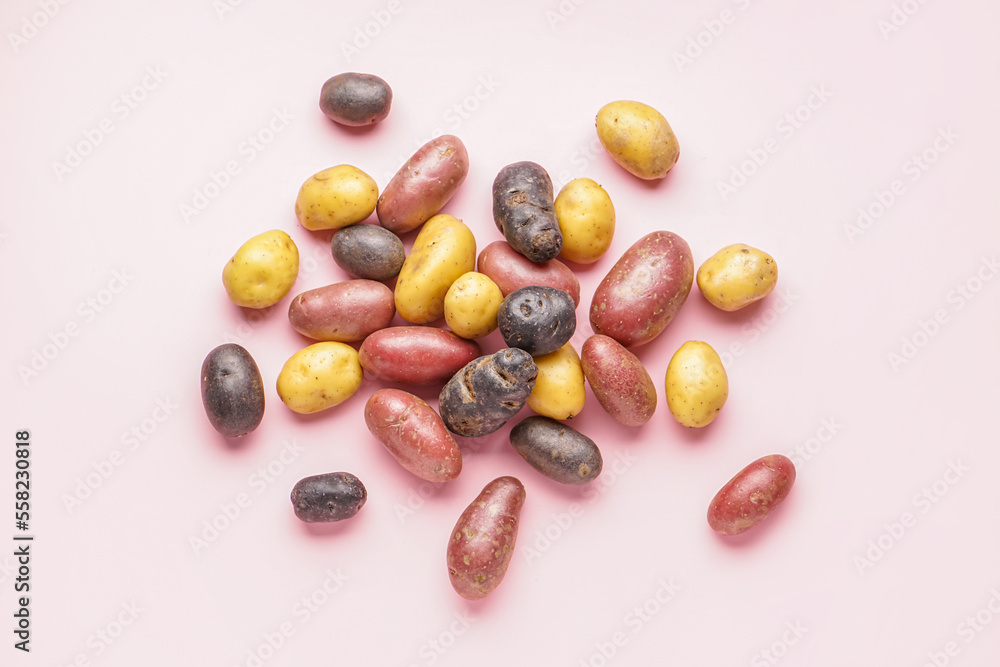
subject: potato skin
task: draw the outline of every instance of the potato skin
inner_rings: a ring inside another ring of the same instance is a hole
[[[265,398],[261,374],[255,361],[246,349],[234,342],[215,347],[204,359],[201,370],[201,394],[207,417],[215,430],[226,437],[240,437],[254,431],[262,421],[265,408]]]
[[[270,230],[250,239],[241,246],[225,266],[222,275],[223,283],[230,301],[239,306],[258,309],[274,305],[287,295],[297,278],[299,263],[298,248],[288,234],[280,230]]]
[[[600,109],[596,118],[596,127],[599,140],[608,153],[616,162],[630,173],[640,178],[648,180],[662,179],[675,165],[679,156],[679,146],[676,135],[663,115],[654,108],[641,102],[622,100],[609,103]]]
[[[554,259],[561,251],[563,240],[554,208],[554,197],[552,181],[545,169],[535,162],[524,161],[510,164],[501,169],[494,181],[492,190],[494,222],[512,248],[533,262],[539,263]]]
[[[587,264],[595,262],[606,253],[610,246],[614,235],[616,219],[614,206],[608,193],[596,182],[587,178],[577,178],[566,184],[561,190],[555,200],[554,207],[563,237],[563,245],[559,257],[576,263]]]
[[[419,385],[444,383],[467,364],[481,355],[481,348],[475,341],[463,339],[452,332],[433,327],[403,326],[383,329],[368,336],[358,350],[359,361],[365,372],[376,378],[387,381]]]
[[[649,374],[635,355],[615,340],[605,335],[595,334],[586,340],[581,350],[581,364],[582,370],[597,400],[608,414],[620,424],[632,427],[642,426],[650,420],[657,406],[657,395],[655,386]]]
[[[565,424],[545,416],[532,416],[523,420],[510,431],[510,442],[514,449],[535,469],[550,479],[565,484],[585,484],[597,478],[602,471],[603,460],[599,449],[593,440]]]
[[[445,384],[439,396],[439,412],[447,428],[457,434],[468,437],[476,437],[495,432],[522,409],[534,386],[537,375],[537,367],[528,352],[514,348],[508,348],[489,355],[480,357],[466,365]]]
[[[297,482],[291,492],[290,497],[296,517],[302,521],[308,523],[340,521],[354,517],[367,501],[367,491],[359,478],[349,472],[334,472],[306,477]]]
[[[444,298],[451,284],[462,275],[475,269],[476,243],[472,232],[463,222],[449,215],[441,214],[429,219],[418,234],[409,255],[404,262],[399,273],[395,289],[395,307],[402,318],[415,324],[423,324],[435,321],[444,315]]]
[[[462,455],[453,437],[432,407],[415,395],[397,389],[387,388],[378,390],[369,398],[364,411],[366,425],[374,437],[380,441],[401,466],[414,475],[429,482],[446,482],[455,479],[462,470]]]
[[[725,311],[736,311],[764,298],[773,291],[778,278],[777,265],[773,257],[763,251],[744,244],[733,244],[723,248],[704,262],[698,270],[696,279],[699,289],[706,300],[714,306]]]
[[[348,226],[339,230],[331,238],[331,252],[334,260],[342,269],[356,278],[380,281],[387,281],[397,276],[405,259],[405,248],[399,237],[379,225],[360,224]]]
[[[379,282],[359,279],[332,284],[301,293],[291,301],[288,314],[291,325],[299,334],[321,341],[355,342],[363,340],[369,335],[388,326],[395,314],[392,290]]]
[[[391,108],[392,98],[392,88],[380,77],[370,74],[351,72],[345,72],[332,77],[323,84],[320,95],[319,106],[323,114],[328,118],[340,124],[355,127],[370,125],[385,120]]]
[[[302,414],[310,414],[338,405],[355,393],[360,386],[363,378],[363,372],[358,360],[358,354],[351,346],[340,342],[319,342],[298,351],[287,360],[279,374],[277,381],[277,393],[285,405],[295,412]]]
[[[400,169],[385,188],[378,200],[376,212],[381,225],[396,234],[402,234],[417,228],[439,212],[451,198],[466,178],[469,168],[469,157],[466,147],[459,138],[453,135],[443,135],[423,144]]]
[[[748,465],[723,486],[711,501],[707,515],[708,523],[714,531],[727,536],[738,535],[757,525],[769,516],[773,511],[787,496],[796,478],[796,471],[793,463],[787,457],[780,455],[769,455],[761,458]]]
[[[700,428],[708,425],[716,418],[727,400],[729,387],[727,374],[720,357],[709,344],[699,341],[688,341],[683,344],[673,356],[666,370],[665,385],[667,405],[674,418],[682,425],[692,428]]]
[[[452,331],[463,338],[472,339],[484,337],[497,328],[497,313],[504,296],[497,285],[488,276],[475,272],[468,272],[459,277],[449,288],[445,296],[444,305],[444,314],[446,323]]]
[[[498,323],[501,334],[507,346],[523,349],[533,356],[546,354],[556,351],[570,340],[575,332],[576,326],[575,304],[566,292],[554,288],[539,286],[529,286],[517,290],[505,297],[498,310]]]
[[[642,237],[626,251],[597,287],[591,304],[590,319],[594,332],[610,336],[627,348],[651,342],[667,327],[686,300],[692,285],[694,273],[692,253],[688,245],[681,237],[671,232],[657,231]]]
[[[453,589],[462,597],[469,600],[479,600],[491,593],[500,583],[505,575],[512,557],[518,532],[520,515],[526,495],[523,484],[517,478],[506,476],[491,481],[461,515],[451,533],[446,553],[448,572]]]
[[[478,270],[492,279],[497,285],[505,297],[518,288],[534,285],[551,287],[568,292],[577,306],[580,301],[580,283],[573,271],[557,259],[553,259],[540,263],[533,262],[516,251],[505,241],[495,241],[484,248],[478,257]]]
[[[559,420],[570,419],[580,413],[585,405],[586,395],[585,381],[580,358],[571,343],[567,342],[556,351],[534,358],[538,371],[535,385],[527,401],[528,407],[540,415]]]
[[[371,176],[354,166],[345,164],[323,170],[315,174],[305,181],[299,191],[295,205],[295,213],[298,220],[303,227],[311,231],[340,228],[359,223],[369,217],[374,210],[379,195],[377,184]]]

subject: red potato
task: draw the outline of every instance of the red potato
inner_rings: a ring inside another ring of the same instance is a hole
[[[783,455],[771,455],[758,459],[739,472],[716,494],[710,504],[707,517],[710,528],[723,535],[731,536],[745,532],[763,521],[787,496],[795,480],[796,472],[792,461]]]
[[[614,339],[597,333],[586,340],[581,351],[581,363],[584,374],[601,406],[617,422],[626,426],[640,426],[648,422],[654,413],[657,405],[657,395],[654,383],[639,359]]]
[[[446,482],[455,479],[462,470],[462,458],[461,453],[451,434],[433,408],[417,396],[398,389],[387,388],[376,391],[367,402],[365,409],[365,421],[369,430],[385,447],[401,466],[411,473],[429,482]]]
[[[290,304],[288,315],[291,325],[298,333],[320,341],[355,342],[363,340],[369,335],[388,326],[395,314],[393,292],[386,285],[375,281],[358,279],[333,284],[304,292],[295,297]]]
[[[383,329],[368,336],[358,350],[360,363],[366,374],[382,380],[418,385],[444,383],[467,364],[481,355],[481,347],[473,340],[466,340],[447,330],[432,327],[414,326],[402,326]]]
[[[682,238],[672,232],[658,231],[641,238],[626,251],[601,282],[595,292],[590,311],[590,319],[594,332],[609,336],[626,347],[648,344],[662,332],[678,312],[690,293],[694,276],[693,257],[689,246]]]
[[[447,550],[447,564],[452,586],[459,595],[468,600],[476,600],[484,598],[498,586],[505,575],[512,557],[518,531],[520,513],[526,496],[523,484],[517,478],[506,476],[495,479],[489,483],[462,514],[452,531]]]
[[[469,168],[469,156],[466,148],[460,139],[453,135],[442,135],[424,144],[398,171],[384,189],[377,201],[376,214],[382,226],[398,235],[415,229],[439,212],[451,198],[467,176]]]
[[[575,304],[580,305],[580,284],[573,271],[559,260],[553,259],[540,263],[533,262],[516,251],[505,241],[496,241],[485,247],[478,256],[478,271],[487,276],[496,283],[505,297],[512,292],[523,287],[532,286],[551,287],[565,291],[572,297]]]

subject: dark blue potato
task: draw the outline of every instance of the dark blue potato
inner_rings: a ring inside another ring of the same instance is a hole
[[[447,428],[457,434],[469,437],[481,436],[497,431],[523,407],[534,386],[537,375],[537,367],[529,354],[520,349],[508,348],[472,361],[454,375],[443,388],[439,397],[439,412]]]
[[[212,350],[204,360],[201,371],[201,389],[203,404],[210,423],[220,433],[229,437],[239,437],[254,431],[262,420],[265,407],[265,398],[261,375],[257,365],[248,351],[240,345],[230,343],[219,346]]]
[[[569,426],[550,418],[542,416],[531,416],[519,423],[510,433],[510,441],[515,450],[534,468],[550,479],[565,484],[584,484],[597,478],[602,470],[603,462],[601,454],[594,441]]]
[[[380,281],[387,281],[397,276],[405,258],[405,250],[402,241],[392,232],[378,225],[359,224],[342,228],[333,235],[331,243],[332,256],[336,263],[348,273],[358,278]]]
[[[390,111],[392,99],[392,90],[384,80],[374,75],[350,72],[338,74],[326,81],[321,89],[320,110],[331,120],[347,126],[364,126],[376,123],[384,119]]]
[[[296,516],[302,521],[308,523],[341,521],[355,516],[364,505],[367,499],[367,493],[363,484],[355,475],[345,472],[334,472],[303,478],[294,486],[290,496]]]
[[[533,162],[524,161],[508,165],[499,172],[493,184],[493,212],[495,223],[512,248],[533,262],[540,263],[555,258],[561,251],[563,239],[555,212],[553,184],[545,169]]]
[[[556,351],[572,338],[576,327],[575,303],[567,292],[552,287],[528,286],[511,292],[501,303],[498,313],[498,325],[503,339],[509,347],[523,349],[534,357]]]

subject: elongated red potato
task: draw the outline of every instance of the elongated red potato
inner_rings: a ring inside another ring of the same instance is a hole
[[[640,426],[648,422],[654,413],[657,405],[657,395],[655,385],[639,359],[614,339],[597,333],[585,341],[581,353],[581,365],[585,376],[600,404],[609,415],[619,423],[626,426]]]
[[[402,234],[417,228],[440,211],[451,198],[467,176],[469,168],[469,158],[467,150],[462,141],[454,135],[443,135],[428,142],[418,149],[393,177],[378,198],[376,212],[381,225],[396,234]]]
[[[576,276],[570,268],[558,260],[553,259],[540,263],[533,262],[516,251],[505,241],[496,241],[486,246],[478,256],[478,271],[487,276],[496,283],[505,297],[512,292],[523,287],[532,286],[540,286],[551,287],[565,291],[573,298],[574,303],[578,306],[580,301],[580,285]]]
[[[712,529],[721,534],[729,536],[743,533],[763,521],[787,496],[795,480],[796,472],[792,461],[783,455],[769,455],[754,461],[734,476],[716,495],[710,503],[707,518]]]
[[[446,382],[460,369],[481,355],[481,348],[475,341],[463,339],[452,332],[440,328],[417,326],[389,327],[373,333],[366,338],[358,350],[359,360],[366,373],[381,380],[420,385]]]
[[[370,397],[365,408],[365,421],[370,432],[376,437],[403,468],[422,479],[432,482],[446,482],[455,479],[462,470],[462,455],[454,439],[435,410],[419,397],[399,389],[385,388],[377,391]]]
[[[295,297],[290,304],[288,316],[292,326],[298,333],[320,341],[356,342],[362,340],[370,334],[388,326],[395,314],[393,292],[382,283],[370,280],[357,279],[336,283],[304,292]]]

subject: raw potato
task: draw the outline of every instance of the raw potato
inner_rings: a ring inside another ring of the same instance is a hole
[[[362,341],[369,335],[388,326],[395,314],[392,290],[379,282],[359,279],[329,285],[301,293],[291,301],[288,315],[291,325],[298,333],[316,340],[350,342]]]
[[[453,332],[466,339],[483,338],[498,327],[497,313],[504,296],[499,287],[488,277],[478,272],[469,272],[459,277],[446,292],[444,303],[444,314],[446,323]]]
[[[451,284],[462,275],[475,269],[476,243],[471,230],[461,221],[449,215],[436,215],[426,222],[415,239],[414,244],[398,275],[395,291],[395,303],[397,311],[403,319],[416,324],[423,324],[435,321],[444,315],[444,298]]]
[[[277,392],[282,401],[293,411],[302,414],[310,414],[338,405],[354,394],[361,385],[363,373],[356,351],[348,344],[337,342],[319,342],[300,350],[286,361],[277,379]]]
[[[597,333],[585,341],[581,353],[582,370],[600,404],[609,415],[622,425],[634,427],[647,423],[654,413],[657,405],[657,393],[651,378],[639,359],[614,339]]]
[[[533,356],[547,354],[557,350],[570,340],[576,329],[575,304],[566,292],[554,288],[538,286],[530,286],[519,289],[505,297],[498,311],[498,323],[501,334],[507,346],[523,349]]]
[[[410,393],[396,389],[387,388],[376,391],[367,402],[365,409],[365,422],[370,432],[379,440],[398,463],[409,472],[427,481],[436,483],[450,481],[456,478],[462,470],[462,455],[453,437],[435,411],[425,401]]]
[[[387,281],[397,276],[405,258],[405,250],[402,241],[394,234],[381,226],[369,224],[359,224],[342,228],[334,234],[331,240],[331,250],[334,261],[344,270],[357,278],[381,281]]]
[[[758,459],[739,472],[716,494],[710,504],[707,516],[710,527],[721,535],[731,536],[745,532],[767,518],[787,496],[796,478],[795,466],[786,456],[772,455]]]
[[[512,557],[518,531],[520,514],[526,495],[523,484],[517,479],[508,476],[498,478],[489,483],[461,515],[452,531],[447,550],[447,565],[451,583],[456,592],[465,599],[476,600],[484,598],[498,586],[505,575]]]
[[[736,311],[767,296],[775,287],[778,275],[776,262],[768,253],[744,244],[732,244],[720,250],[702,264],[697,273],[697,284],[705,299],[714,306],[725,311]]]
[[[370,216],[374,210],[379,196],[377,184],[367,173],[351,165],[339,165],[319,172],[307,179],[300,189],[295,204],[295,214],[302,227],[312,231],[328,229],[337,229],[361,222]]]
[[[560,420],[569,419],[580,413],[584,407],[586,396],[585,382],[580,357],[570,343],[568,342],[555,352],[535,357],[538,373],[534,387],[527,401],[528,407],[540,415]]]
[[[443,384],[466,365],[481,355],[481,348],[475,341],[463,339],[452,332],[432,327],[405,326],[387,328],[372,334],[359,347],[359,360],[365,372],[381,380],[410,384]]]
[[[597,134],[601,143],[610,156],[629,173],[646,180],[663,179],[676,163],[679,155],[678,140],[664,116],[654,108],[641,102],[623,100],[610,103],[601,108],[596,117]]]
[[[491,355],[483,356],[469,363],[446,383],[439,396],[439,412],[447,428],[457,434],[468,437],[476,437],[495,432],[522,409],[534,386],[537,375],[537,367],[528,352],[514,348],[507,348]]]
[[[238,344],[228,343],[215,348],[206,356],[201,369],[201,389],[203,405],[210,422],[215,430],[226,437],[240,437],[254,431],[262,420],[265,407],[265,398],[262,380],[258,366],[248,351]]]
[[[401,234],[415,229],[437,214],[451,198],[466,178],[469,168],[469,157],[466,148],[460,139],[453,135],[443,135],[430,141],[419,148],[394,176],[379,197],[376,212],[381,225],[396,234]]]
[[[277,303],[290,291],[297,278],[299,263],[298,249],[288,234],[280,230],[271,230],[250,239],[240,247],[224,268],[222,278],[229,299],[238,306],[258,309],[268,307]]]
[[[555,200],[554,206],[563,239],[562,251],[559,256],[569,261],[584,264],[593,263],[603,256],[610,246],[614,235],[616,219],[614,206],[608,193],[596,182],[587,178],[578,178],[571,181],[564,186]]]
[[[555,259],[540,263],[534,263],[516,251],[505,241],[495,241],[484,248],[478,257],[478,271],[491,278],[497,285],[505,297],[519,288],[530,286],[548,286],[565,291],[573,298],[574,304],[579,305],[580,299],[580,283],[573,271],[559,260]]]
[[[686,427],[699,428],[708,425],[717,417],[728,397],[728,378],[720,357],[709,344],[699,341],[688,341],[681,346],[673,356],[667,368],[665,380],[666,400],[671,413],[678,422]]]
[[[367,501],[367,491],[359,479],[353,474],[345,472],[335,472],[305,477],[295,484],[290,496],[295,514],[301,521],[309,523],[322,522],[334,522],[348,519],[356,515]]]
[[[569,426],[544,416],[533,416],[525,419],[510,431],[510,444],[535,469],[550,479],[565,484],[585,484],[597,478],[602,471],[603,461],[600,451],[594,441]]]
[[[378,76],[363,73],[345,72],[332,77],[325,82],[321,90],[319,105],[325,116],[338,123],[353,127],[371,125],[384,119],[390,111],[392,99],[392,91],[388,84]]]
[[[533,162],[524,161],[506,165],[496,176],[492,189],[494,222],[512,248],[533,262],[539,263],[551,260],[559,254],[563,240],[554,208],[554,195],[552,181],[543,167]]]

